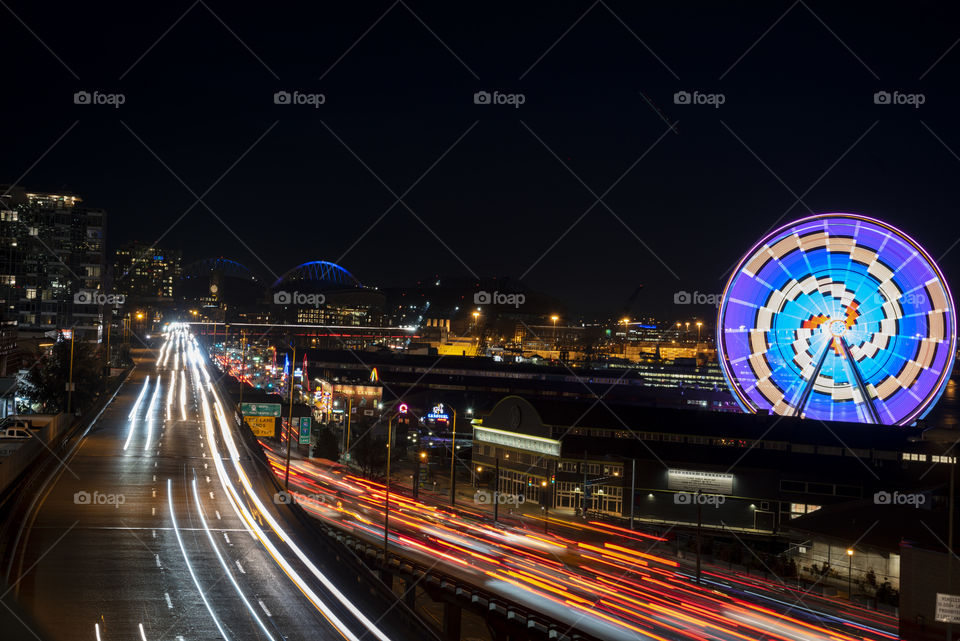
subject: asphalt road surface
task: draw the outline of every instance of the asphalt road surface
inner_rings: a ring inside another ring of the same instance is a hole
[[[268,513],[277,506],[256,504],[238,484],[239,468],[231,468],[230,445],[214,426],[224,424],[222,408],[200,358],[188,358],[191,349],[196,349],[186,331],[175,332],[153,351],[142,351],[132,374],[40,498],[32,517],[24,522],[10,566],[3,568],[15,597],[33,619],[39,635],[53,640],[98,639],[182,640],[203,639],[387,639],[383,632],[353,612],[352,598],[338,599],[311,568],[284,546],[284,537],[269,525]]]

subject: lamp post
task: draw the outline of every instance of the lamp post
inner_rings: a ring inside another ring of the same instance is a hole
[[[419,492],[421,469],[421,462],[427,460],[427,451],[421,451],[416,462],[415,473],[413,483],[413,496],[415,500],[419,498]]]
[[[698,331],[698,342],[699,344],[701,338],[701,334],[702,322],[698,321],[696,324]]]
[[[289,492],[289,477],[291,454],[292,426],[293,385],[293,365],[296,361],[296,353],[295,346],[291,344],[292,352],[291,369],[290,376],[288,380],[289,390],[289,410],[288,419],[287,442],[286,462],[285,483],[285,489]]]
[[[384,528],[384,566],[387,562],[389,525],[389,504],[391,464],[392,427],[393,415],[390,415],[388,419],[387,457],[386,464],[386,482]]]
[[[559,315],[552,315],[550,318],[553,324],[553,339],[555,346],[557,343],[557,339],[556,324],[559,319]]]
[[[548,482],[545,480],[541,482],[541,486],[540,499],[544,513],[544,530],[546,534],[548,531],[549,509],[549,503],[546,497],[547,493]]]
[[[852,601],[852,558],[854,554],[854,550],[852,548],[848,548],[846,552],[848,556],[848,599]]]
[[[455,483],[456,477],[455,460],[456,456],[455,452],[456,446],[456,432],[457,412],[455,408],[451,408],[453,413],[453,415],[451,449],[451,460],[450,467],[451,471],[450,476],[450,505],[455,506]]]
[[[67,410],[68,416],[72,411],[72,406],[73,378],[73,373],[74,339],[76,329],[75,327],[71,329],[70,359],[69,364],[69,378],[67,388],[68,393]]]
[[[494,513],[494,521],[497,522],[498,518],[499,493],[500,471],[500,460],[494,447],[495,465],[495,476],[493,497]]]
[[[701,535],[702,523],[702,489],[698,489],[695,496],[697,504],[697,527],[696,550],[696,580],[698,585],[701,584],[701,555],[702,539]]]

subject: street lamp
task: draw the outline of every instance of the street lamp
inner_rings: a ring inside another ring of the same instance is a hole
[[[848,599],[852,601],[852,558],[854,554],[854,550],[850,548],[846,550],[848,557]]]
[[[557,341],[556,324],[559,319],[559,315],[552,315],[550,318],[553,324],[553,338],[555,345]]]
[[[421,469],[421,462],[427,460],[427,452],[422,450],[416,463],[415,473],[413,483],[413,496],[415,500],[419,498],[419,492]]]
[[[696,324],[698,331],[698,343],[700,342],[701,334],[702,322],[698,321]]]

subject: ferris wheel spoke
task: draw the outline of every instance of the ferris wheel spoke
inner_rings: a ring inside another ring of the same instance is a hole
[[[842,347],[847,363],[859,390],[865,406],[873,423],[878,425],[881,421],[879,415],[870,397],[862,376],[848,344],[844,337],[842,337],[836,340]]]
[[[794,412],[794,416],[801,417],[803,413],[803,410],[807,403],[815,385],[816,381],[825,362],[830,349],[830,341],[826,341],[813,372],[809,379],[804,384],[802,393],[796,406]]]

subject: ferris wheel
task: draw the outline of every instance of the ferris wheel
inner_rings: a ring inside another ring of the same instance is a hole
[[[833,213],[806,217],[768,234],[741,259],[725,287],[719,312],[717,343],[723,373],[740,406],[747,412],[765,411],[790,416],[891,425],[909,425],[925,415],[942,393],[952,371],[956,349],[956,315],[950,292],[941,272],[926,251],[904,233],[883,222],[855,214]]]

